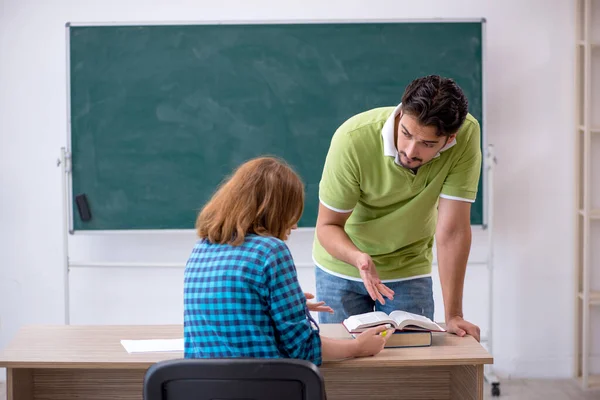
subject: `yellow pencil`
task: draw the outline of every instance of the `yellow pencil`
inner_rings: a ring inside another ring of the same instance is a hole
[[[386,326],[385,324],[386,330],[381,333],[381,336],[384,337],[387,335],[388,329],[391,329],[392,326],[390,324],[386,324]]]

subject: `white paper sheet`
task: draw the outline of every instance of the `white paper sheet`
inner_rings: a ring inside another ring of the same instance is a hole
[[[162,339],[140,340],[121,340],[122,345],[128,353],[157,352],[182,352],[184,349],[184,342],[183,337],[179,339]]]

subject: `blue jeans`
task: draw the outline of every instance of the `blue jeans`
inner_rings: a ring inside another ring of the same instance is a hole
[[[394,299],[390,300],[384,297],[385,305],[371,299],[362,281],[354,281],[338,277],[325,272],[320,268],[316,266],[316,297],[317,301],[323,301],[334,310],[334,314],[324,313],[319,313],[319,323],[340,323],[349,316],[374,311],[382,311],[388,314],[395,310],[401,310],[425,316],[433,320],[434,304],[431,277],[425,277],[396,282],[385,283],[394,293]]]

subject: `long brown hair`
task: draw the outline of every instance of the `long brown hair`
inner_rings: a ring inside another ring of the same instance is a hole
[[[257,157],[239,166],[232,176],[223,183],[199,214],[195,225],[199,238],[206,238],[212,243],[239,245],[244,242],[246,234],[253,233],[263,236],[272,236],[284,240],[289,229],[298,222],[302,214],[304,205],[304,186],[299,176],[284,161],[274,157]]]

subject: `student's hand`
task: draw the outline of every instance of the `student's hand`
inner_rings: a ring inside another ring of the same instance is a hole
[[[465,320],[459,316],[454,316],[449,319],[446,324],[448,332],[453,333],[460,337],[463,337],[467,334],[473,336],[479,343],[480,339],[480,329],[478,326],[471,323]]]
[[[325,312],[334,313],[333,309],[329,306],[325,306],[325,302],[323,301],[318,302],[314,303],[308,302],[309,299],[313,299],[315,297],[312,293],[304,292],[305,297],[306,295],[307,301],[307,306],[309,310],[309,311],[318,312]]]
[[[377,272],[376,267],[369,255],[365,253],[361,253],[356,262],[355,266],[359,271],[364,284],[372,300],[378,301],[382,304],[385,304],[384,296],[393,301],[394,292],[392,290],[382,283]]]
[[[385,325],[381,325],[369,329],[360,334],[356,339],[356,350],[355,357],[364,357],[376,355],[383,349],[387,341],[392,334],[394,330]]]

